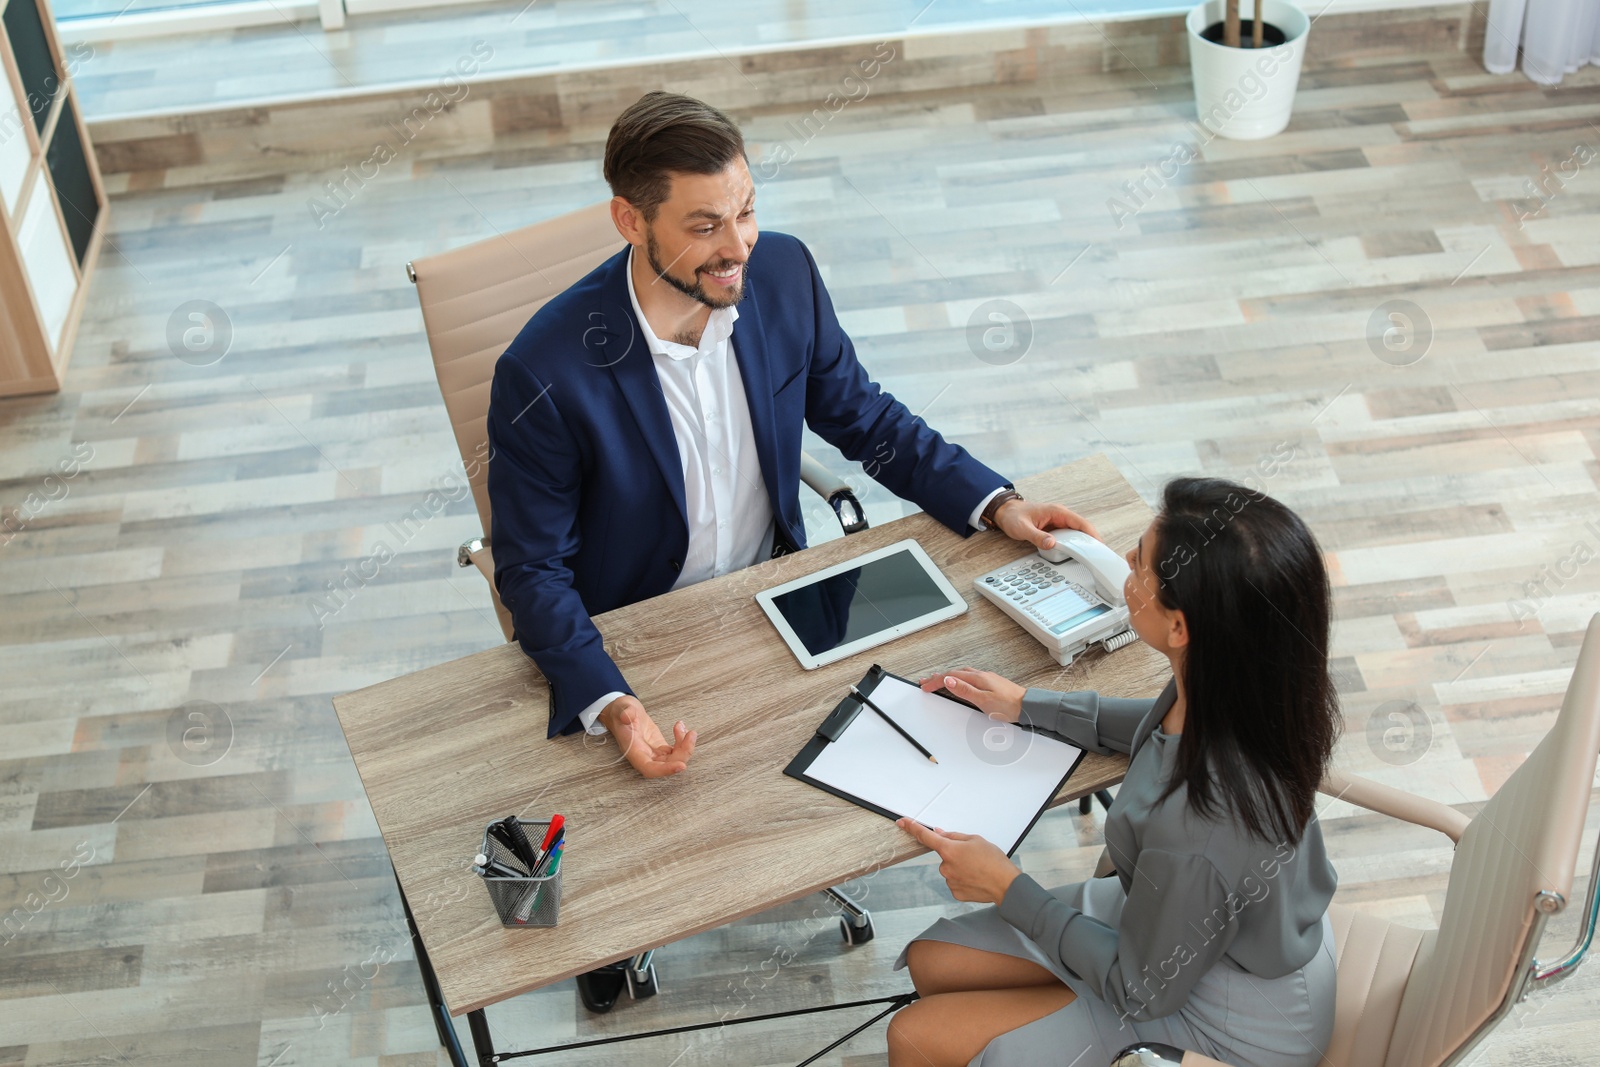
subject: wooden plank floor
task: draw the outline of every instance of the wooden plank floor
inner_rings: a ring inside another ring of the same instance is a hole
[[[809,241],[867,365],[899,397],[993,465],[1020,474],[1104,450],[1152,502],[1165,478],[1199,470],[1253,481],[1302,511],[1323,541],[1338,589],[1337,667],[1348,724],[1340,764],[1470,811],[1497,788],[1551,723],[1585,621],[1599,608],[1600,178],[1564,162],[1600,143],[1600,72],[1589,67],[1556,90],[1485,75],[1468,55],[1394,54],[1307,70],[1291,130],[1262,143],[1207,142],[1194,130],[1185,68],[1144,66],[1072,83],[900,97],[848,109],[802,144],[779,112],[747,122],[757,164],[788,139],[795,159],[761,176],[760,220]],[[0,1064],[441,1064],[380,840],[331,710],[329,696],[489,646],[500,639],[478,575],[454,568],[453,545],[478,533],[402,263],[602,198],[593,149],[393,165],[320,228],[307,204],[323,190],[311,177],[122,195],[63,394],[0,403],[0,725]],[[854,999],[905,987],[889,966],[907,938],[953,905],[926,861],[883,871],[864,886],[879,938],[847,952],[820,897],[673,946],[661,955],[663,995],[591,1020],[566,984],[490,1010],[509,1048]],[[1346,902],[1419,926],[1437,921],[1450,855],[1441,838],[1332,805],[1323,814]],[[1592,969],[1522,1007],[1472,1062],[1486,1066],[1591,1063],[1599,982]],[[807,1017],[655,1041],[629,1054],[638,1064],[793,1064],[845,1029],[840,1019]],[[1050,884],[1085,877],[1099,852],[1100,820],[1055,812],[1022,850],[1025,867]],[[881,1024],[821,1062],[882,1065]],[[982,333],[1007,309],[1027,347],[986,349]],[[614,1063],[616,1048],[559,1058],[562,1064]],[[880,521],[903,509],[879,490],[868,509]],[[381,541],[394,559],[352,579]],[[1573,928],[1567,915],[1550,936],[1550,955]],[[1179,144],[1198,158],[1161,171]]]

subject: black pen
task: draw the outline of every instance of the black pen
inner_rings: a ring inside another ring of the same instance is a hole
[[[512,815],[493,825],[501,830],[497,836],[526,868],[532,870],[539,862],[540,854],[527,837],[517,817]]]
[[[856,687],[853,683],[849,689],[864,705],[871,709],[911,744],[932,763],[938,764],[938,760],[922,745],[893,719]]]

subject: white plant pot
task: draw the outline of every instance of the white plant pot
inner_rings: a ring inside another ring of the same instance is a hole
[[[1310,21],[1303,10],[1287,0],[1263,0],[1264,22],[1282,31],[1286,39],[1283,44],[1256,49],[1227,47],[1204,39],[1202,32],[1225,17],[1225,0],[1206,0],[1191,10],[1186,19],[1191,67],[1199,124],[1212,132],[1233,139],[1249,140],[1269,137],[1285,129],[1290,119]],[[1254,0],[1240,0],[1241,19],[1253,18]]]

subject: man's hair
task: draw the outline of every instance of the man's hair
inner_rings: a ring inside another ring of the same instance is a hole
[[[652,222],[660,205],[668,198],[672,173],[717,174],[746,152],[739,128],[722,111],[686,95],[652,90],[626,109],[611,128],[605,148],[603,172],[614,196],[621,196],[641,212],[647,222]]]

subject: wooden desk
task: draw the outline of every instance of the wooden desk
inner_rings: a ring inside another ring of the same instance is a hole
[[[679,717],[699,732],[697,749],[685,774],[646,781],[625,763],[611,739],[580,735],[547,741],[548,699],[544,679],[516,644],[509,644],[339,697],[334,704],[450,1013],[459,1015],[908,859],[924,851],[888,820],[780,773],[832,707],[873,661],[912,679],[948,665],[991,668],[1025,684],[1153,697],[1166,679],[1167,661],[1140,642],[1107,656],[1096,650],[1064,673],[1035,640],[972,589],[973,578],[1029,550],[995,533],[959,538],[923,513],[602,615],[596,621],[609,649],[652,716],[668,730]],[[909,536],[917,539],[972,607],[963,616],[815,671],[803,671],[752,598],[758,591]],[[559,928],[504,929],[475,875],[464,869],[489,821],[513,813],[540,818],[559,811],[569,819]],[[1131,548],[1152,514],[1103,454],[1022,480],[1018,487],[1028,498],[1062,500],[1092,519],[1114,549]],[[1063,803],[1120,780],[1127,761],[1088,755],[1055,803]]]

